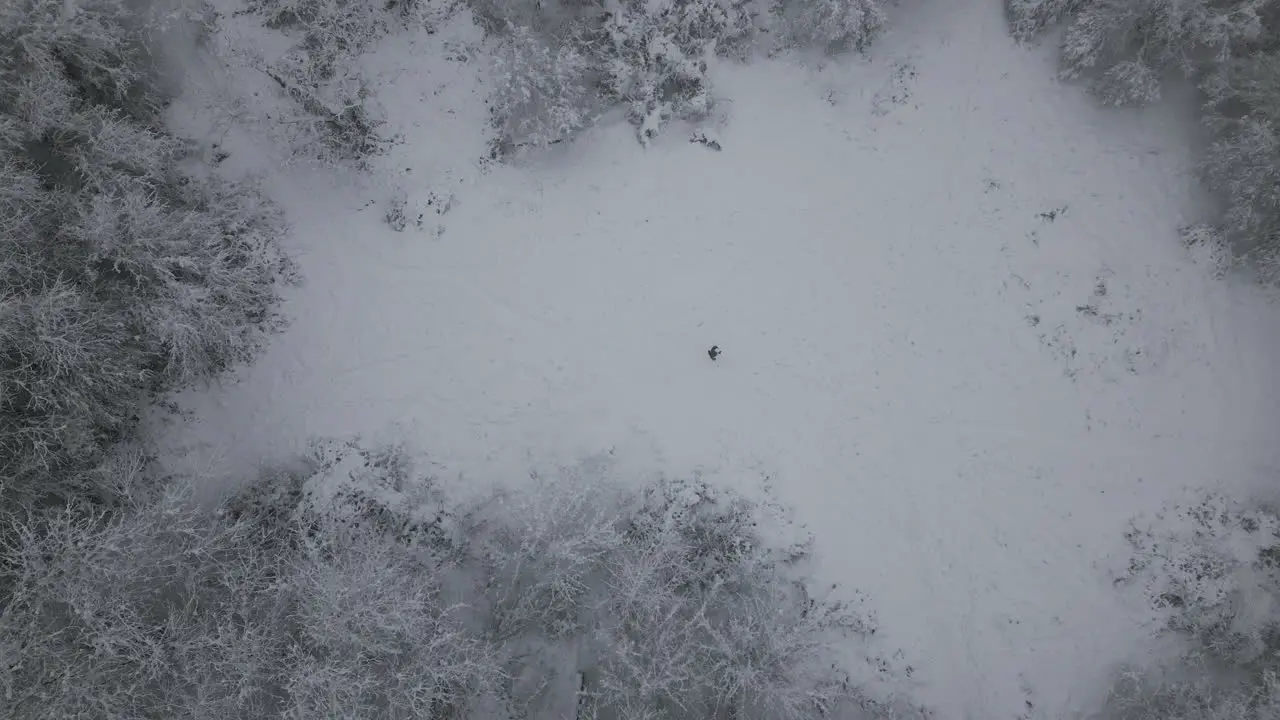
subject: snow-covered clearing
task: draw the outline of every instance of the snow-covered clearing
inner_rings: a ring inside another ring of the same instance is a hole
[[[816,536],[824,577],[865,590],[878,610],[886,643],[902,649],[924,700],[946,718],[1068,717],[1097,708],[1116,662],[1141,656],[1145,617],[1111,586],[1111,571],[1123,558],[1123,523],[1190,489],[1220,484],[1250,492],[1278,462],[1272,436],[1280,405],[1274,384],[1280,317],[1258,290],[1218,278],[1178,243],[1176,228],[1197,217],[1191,126],[1171,104],[1138,113],[1099,110],[1082,91],[1055,81],[1050,49],[1019,48],[1006,35],[999,0],[965,3],[934,0],[901,11],[869,59],[825,64],[791,58],[716,71],[726,114],[718,152],[688,141],[689,127],[673,126],[649,148],[639,147],[625,123],[605,127],[519,167],[479,166],[485,139],[481,63],[443,58],[453,27],[433,37],[391,39],[372,61],[385,69],[378,95],[408,139],[385,163],[425,223],[396,234],[382,220],[383,183],[355,192],[300,173],[277,173],[271,185],[296,227],[290,242],[308,283],[291,294],[292,328],[234,382],[178,398],[192,420],[154,419],[172,459],[230,478],[298,451],[311,435],[405,436],[430,453],[445,475],[500,479],[609,450],[624,469],[689,473],[749,486],[764,473]]]

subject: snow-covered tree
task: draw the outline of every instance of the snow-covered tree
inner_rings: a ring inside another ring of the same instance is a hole
[[[322,520],[294,562],[288,582],[297,599],[292,618],[298,629],[290,638],[282,691],[287,698],[284,717],[351,717],[413,720],[463,714],[490,696],[503,675],[492,644],[469,628],[470,609],[465,602],[451,601],[445,583],[452,568],[429,553],[422,553],[369,532],[331,534]]]
[[[262,717],[279,712],[283,662],[289,651],[285,630],[293,622],[291,592],[284,583],[286,560],[260,544],[251,524],[223,522],[194,508],[185,489],[174,487],[155,502],[147,502],[120,513],[74,503],[26,519],[0,534],[0,694],[8,717],[56,720],[153,717],[229,718]]]
[[[1223,64],[1204,85],[1209,97],[1207,120],[1216,134],[1205,161],[1206,174],[1212,186],[1226,196],[1227,209],[1223,223],[1228,234],[1235,240],[1240,252],[1269,281],[1280,281],[1280,48]]]
[[[1269,0],[1008,0],[1009,21],[1015,36],[1028,39],[1059,20],[1065,23],[1062,45],[1062,76],[1086,79],[1101,99],[1112,104],[1150,103],[1160,98],[1161,84],[1172,72],[1197,82],[1206,93],[1205,121],[1215,135],[1202,164],[1209,185],[1224,196],[1227,211],[1212,233],[1222,238],[1234,261],[1243,260],[1267,281],[1280,280],[1280,58],[1280,1]],[[1196,232],[1196,240],[1208,237],[1204,231]]]
[[[1265,14],[1276,0],[1009,0],[1008,8],[1013,29],[1022,36],[1032,35],[1051,22],[1066,18],[1066,27],[1061,46],[1062,75],[1067,78],[1087,78],[1102,99],[1111,104],[1142,103],[1158,100],[1161,77],[1172,71],[1194,79],[1221,63],[1226,62],[1263,37]]]
[[[731,42],[749,29],[721,3],[707,0],[701,1],[648,3],[637,0],[623,5],[606,23],[605,86],[608,97],[626,108],[628,120],[635,126],[641,143],[655,138],[664,123],[672,119],[705,117],[711,108],[710,81],[706,76],[707,64],[720,41]]]
[[[159,499],[112,512],[73,505],[16,525],[0,544],[0,692],[13,716],[37,719],[172,717],[208,718],[335,717],[404,718],[445,717],[485,697],[502,681],[501,669],[484,637],[468,628],[466,607],[446,599],[444,567],[433,558],[371,532],[351,532],[320,519],[304,533],[297,525],[293,543],[275,544],[268,528],[276,519],[250,514],[199,510],[185,486],[172,488]]]
[[[278,214],[252,186],[222,181],[193,165],[191,145],[167,133],[160,122],[168,87],[157,66],[153,40],[164,26],[115,0],[38,1],[0,3],[0,492],[13,501],[85,490],[86,472],[105,445],[128,435],[141,403],[158,391],[205,377],[252,357],[275,325],[276,284],[289,268],[273,245],[282,228]]]
[[[113,511],[81,504],[36,513],[0,534],[0,686],[7,706],[25,718],[173,717],[552,718],[707,718],[918,717],[911,705],[874,697],[860,682],[884,666],[844,667],[845,650],[861,646],[875,625],[857,595],[819,594],[806,574],[807,537],[794,532],[781,509],[696,481],[655,480],[631,486],[609,479],[606,464],[589,462],[494,493],[454,497],[398,448],[322,441],[299,467],[267,473],[212,512],[192,503],[189,482]]]
[[[796,531],[779,505],[753,501],[698,480],[653,480],[634,488],[610,478],[608,462],[594,460],[550,474],[533,473],[525,483],[469,502],[449,502],[434,480],[417,472],[396,451],[363,449],[359,445],[326,443],[318,448],[319,470],[302,489],[304,516],[343,517],[343,528],[358,526],[440,558],[453,558],[460,577],[471,578],[467,600],[485,636],[505,659],[503,702],[553,715],[566,697],[575,698],[578,717],[788,718],[861,709],[871,716],[890,713],[890,706],[872,701],[835,653],[840,644],[867,638],[874,630],[874,619],[857,605],[858,596],[819,596],[804,573],[810,538]]]
[[[767,541],[761,527],[769,517],[765,507],[699,481],[661,481],[645,487],[625,518],[624,542],[609,563],[592,645],[598,664],[590,670],[588,706],[598,717],[674,717],[799,718],[844,713],[859,705],[873,705],[842,666],[836,648],[839,643],[870,636],[875,630],[874,619],[851,600],[842,601],[813,595],[814,586],[789,568],[802,565],[809,551],[807,538],[778,546]]]

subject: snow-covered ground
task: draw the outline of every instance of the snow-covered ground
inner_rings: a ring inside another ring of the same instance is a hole
[[[943,718],[1071,717],[1097,708],[1116,663],[1142,654],[1145,616],[1111,586],[1126,519],[1204,485],[1251,491],[1280,465],[1271,433],[1280,415],[1272,358],[1280,357],[1280,316],[1257,289],[1215,277],[1178,242],[1176,230],[1202,207],[1192,172],[1192,125],[1172,103],[1140,113],[1099,110],[1081,90],[1055,81],[1050,48],[1021,48],[1006,37],[999,1],[922,1],[897,15],[869,59],[822,63],[792,58],[716,70],[725,115],[718,152],[688,141],[690,129],[676,124],[646,149],[623,123],[605,127],[517,167],[484,165],[483,68],[449,27],[429,38],[392,38],[370,62],[382,70],[379,97],[407,138],[373,180],[353,189],[300,172],[277,173],[270,184],[296,226],[290,242],[308,282],[289,296],[293,327],[233,382],[177,398],[192,419],[155,418],[154,427],[172,462],[231,479],[300,450],[310,435],[404,436],[430,453],[446,475],[517,479],[529,468],[611,450],[624,469],[688,473],[749,487],[763,473],[815,534],[824,577],[867,591],[882,621],[884,642],[902,649],[924,700]],[[394,233],[381,219],[394,182],[424,226]]]

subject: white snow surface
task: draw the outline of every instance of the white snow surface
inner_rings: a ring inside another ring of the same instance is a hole
[[[646,149],[618,122],[511,167],[477,163],[485,151],[484,62],[444,58],[477,39],[463,18],[430,37],[390,38],[370,61],[388,117],[407,137],[369,181],[330,182],[319,172],[277,169],[268,183],[295,225],[288,242],[307,281],[287,299],[292,325],[257,363],[223,383],[176,397],[189,419],[156,415],[152,426],[172,468],[196,468],[231,482],[302,450],[313,435],[408,438],[454,477],[520,479],[529,469],[611,450],[622,466],[640,472],[690,473],[748,488],[764,473],[816,537],[821,576],[867,592],[880,618],[882,642],[902,649],[923,700],[943,718],[1075,717],[1098,709],[1117,663],[1143,659],[1151,629],[1143,608],[1112,586],[1126,521],[1203,486],[1253,493],[1275,477],[1279,315],[1263,292],[1231,277],[1220,279],[1179,244],[1176,230],[1206,208],[1193,174],[1194,123],[1174,102],[1140,112],[1099,109],[1080,89],[1055,80],[1051,47],[1023,48],[1006,37],[999,1],[920,0],[901,12],[867,59],[785,58],[714,70],[724,120],[711,128],[723,151],[687,141],[695,128],[674,124]],[[396,234],[383,221],[381,204],[400,187],[425,223]],[[276,162],[243,143],[229,163]]]

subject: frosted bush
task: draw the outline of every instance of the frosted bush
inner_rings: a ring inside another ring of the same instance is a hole
[[[1100,101],[1106,104],[1115,106],[1126,105],[1144,105],[1159,101],[1162,82],[1158,70],[1138,60],[1122,60],[1107,68],[1094,82],[1092,89]]]
[[[263,17],[268,27],[279,28],[296,28],[301,36],[303,46],[312,47],[316,50],[317,70],[318,74],[332,74],[332,65],[340,56],[351,57],[360,53],[389,32],[391,19],[382,4],[357,0],[256,0],[250,3],[249,8]]]
[[[834,52],[849,48],[861,51],[867,48],[885,22],[885,13],[879,0],[801,0],[797,2],[778,2],[774,11],[784,19],[782,26],[788,42],[801,47],[815,47]]]
[[[1193,261],[1209,270],[1214,277],[1222,278],[1231,270],[1235,261],[1230,245],[1220,227],[1207,224],[1197,224],[1182,228],[1182,239]]]
[[[548,39],[529,28],[513,26],[494,55],[492,73],[493,90],[490,96],[491,115],[497,134],[496,155],[503,155],[522,147],[538,148],[566,140],[593,123],[603,109],[594,77],[597,73],[590,59],[572,41]]]
[[[1015,38],[1022,40],[1031,40],[1046,29],[1062,21],[1091,0],[1005,0],[1006,19]]]
[[[1245,506],[1211,494],[1194,506],[1175,508],[1152,524],[1136,525],[1125,535],[1135,553],[1121,583],[1138,588],[1161,621],[1162,631],[1186,642],[1187,651],[1182,664],[1161,672],[1137,669],[1123,674],[1117,683],[1108,702],[1109,717],[1149,720],[1176,718],[1220,718],[1224,720],[1259,720],[1275,717],[1280,708],[1280,570],[1280,518],[1271,508]]]
[[[524,146],[535,147],[563,141],[595,122],[606,108],[621,104],[643,143],[649,141],[669,119],[705,115],[711,104],[705,72],[707,55],[714,52],[717,40],[733,36],[729,12],[716,0],[665,0],[651,3],[628,0],[604,10],[574,13],[570,21],[553,4],[546,20],[511,14],[525,25],[504,17],[499,30],[503,37],[495,65],[495,89],[491,103],[500,153]]]
[[[1233,662],[1248,663],[1267,653],[1270,634],[1280,628],[1280,561],[1280,519],[1269,510],[1248,508],[1218,496],[1209,496],[1196,506],[1175,508],[1161,526],[1135,527],[1125,534],[1135,552],[1124,581],[1140,586],[1151,605],[1165,617],[1167,630],[1189,636],[1197,645],[1212,650]]]
[[[330,163],[360,163],[369,157],[384,152],[395,140],[382,135],[383,114],[358,67],[358,57],[372,49],[377,42],[398,29],[433,26],[451,11],[423,0],[404,0],[372,3],[367,0],[256,0],[250,8],[264,18],[265,25],[286,32],[296,43],[282,58],[270,63],[252,61],[270,76],[299,110],[296,114],[277,119],[276,125],[289,128],[287,136],[294,155]]]
[[[295,108],[276,118],[276,127],[287,129],[281,135],[292,157],[334,165],[352,164],[359,167],[370,157],[381,154],[395,142],[382,134],[383,114],[365,79],[348,64],[333,67],[332,74],[319,74],[310,53],[296,47],[266,70]]]
[[[794,47],[819,47],[828,51],[865,48],[885,20],[878,0],[801,0],[792,3],[763,0],[621,0],[610,2],[575,2],[515,3],[502,0],[473,0],[472,4],[481,26],[500,38],[492,106],[497,136],[495,157],[521,147],[536,147],[568,140],[602,116],[604,109],[620,106],[643,144],[651,141],[671,120],[704,120],[715,105],[707,68],[717,58],[748,59],[754,46],[771,51]]]
[[[311,467],[311,475],[300,487],[296,515],[308,528],[323,522],[327,528],[325,534],[341,541],[342,532],[376,536],[396,544],[452,554],[461,553],[463,520],[431,476],[421,473],[412,459],[400,446],[390,445],[367,447],[355,441],[318,440],[312,443],[307,459]]]

